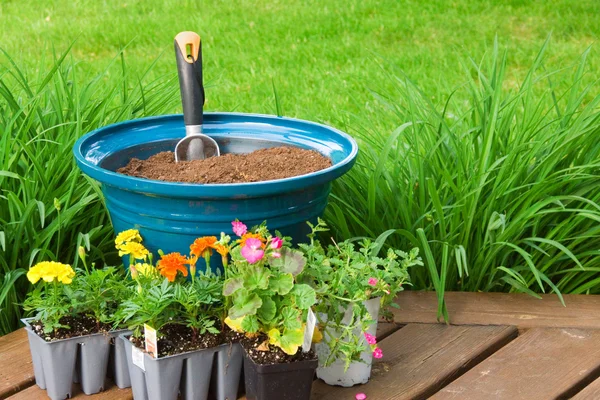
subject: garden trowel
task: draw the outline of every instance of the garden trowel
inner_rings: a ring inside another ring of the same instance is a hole
[[[209,136],[203,134],[203,106],[205,100],[202,73],[202,61],[201,40],[199,35],[193,32],[186,31],[178,34],[175,38],[174,44],[176,56],[186,133],[186,137],[178,142],[175,149],[175,162],[197,160],[220,155],[220,151],[217,142]]]

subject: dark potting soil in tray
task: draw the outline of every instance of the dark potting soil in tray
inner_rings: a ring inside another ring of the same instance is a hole
[[[31,324],[32,330],[43,339],[48,342],[93,334],[100,333],[106,333],[111,330],[111,326],[107,324],[99,323],[93,318],[88,316],[68,316],[61,318],[60,322],[61,324],[69,327],[70,328],[60,328],[54,332],[46,333],[43,332],[43,324],[39,321],[32,321]]]
[[[315,172],[330,167],[331,163],[330,159],[313,150],[308,150],[295,147],[284,146],[257,150],[247,154],[227,154],[217,157],[211,157],[203,160],[175,163],[174,152],[162,152],[152,156],[146,160],[131,159],[127,165],[117,170],[117,172],[136,177],[164,181],[207,184],[227,184],[266,181],[287,178]]]
[[[244,337],[240,342],[248,355],[256,364],[272,364],[289,363],[307,360],[317,359],[315,353],[311,350],[305,353],[300,348],[296,354],[292,356],[285,353],[279,347],[267,344],[269,340],[266,335],[261,334],[253,338]],[[262,350],[268,346],[268,351]],[[262,346],[263,349],[259,350]]]
[[[161,329],[158,341],[158,357],[164,357],[192,351],[218,346],[224,342],[222,334],[212,334],[207,332],[203,335],[198,335],[194,338],[192,329],[182,325],[174,324],[168,325]],[[141,349],[145,349],[144,340],[144,336],[138,338],[132,337],[130,339],[135,346]]]

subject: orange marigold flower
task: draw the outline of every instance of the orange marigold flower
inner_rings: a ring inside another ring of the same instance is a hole
[[[181,272],[183,276],[187,276],[188,274],[187,268],[184,266],[188,263],[188,259],[184,256],[177,252],[171,253],[161,256],[161,258],[158,262],[157,267],[161,275],[167,278],[170,282],[174,281],[177,275],[177,272]]]
[[[197,238],[191,246],[190,244],[190,251],[192,255],[199,257],[204,255],[205,251],[209,251],[209,255],[212,254],[212,249],[213,245],[217,242],[217,238],[214,236],[206,236],[201,238]]]
[[[211,247],[214,249],[223,257],[227,256],[228,252],[229,254],[229,249],[225,246],[221,244],[217,243],[216,243]]]
[[[246,243],[246,240],[253,238],[260,240],[262,242],[261,247],[264,249],[266,246],[266,239],[259,234],[257,233],[246,233],[241,237],[240,242],[240,247],[244,247]]]

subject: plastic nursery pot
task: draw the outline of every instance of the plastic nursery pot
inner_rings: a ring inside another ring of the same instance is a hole
[[[359,384],[363,384],[368,382],[370,377],[372,364],[373,355],[361,329],[357,327],[353,332],[367,348],[361,355],[362,362],[354,360],[346,371],[345,364],[343,360],[338,359],[325,368],[324,364],[331,352],[327,342],[341,334],[330,329],[324,333],[324,338],[320,343],[316,343],[314,347],[319,359],[319,366],[316,371],[317,377],[330,385],[349,387]],[[380,298],[375,298],[364,302],[371,319],[377,321],[378,316],[380,307]],[[341,323],[347,324],[350,322],[352,314],[352,305],[349,305],[343,312],[345,313]],[[367,333],[375,336],[377,328],[377,322],[376,322],[368,328]],[[326,322],[326,315],[318,315],[319,322],[322,323]]]
[[[213,348],[205,349],[159,358],[154,358],[138,349],[131,343],[128,334],[118,337],[125,347],[134,400],[176,400],[180,394],[182,400],[205,400],[209,398],[219,400],[236,400],[242,366],[242,347],[238,344],[225,344]]]
[[[324,212],[331,186],[331,182],[348,171],[354,163],[358,150],[356,142],[348,135],[336,129],[307,121],[262,115],[227,113],[205,113],[203,132],[217,141],[222,153],[245,153],[264,148],[287,145],[316,150],[331,159],[333,166],[317,172],[296,177],[261,182],[234,184],[188,184],[142,179],[116,173],[117,169],[126,165],[133,156],[143,160],[161,151],[173,151],[177,142],[185,136],[183,116],[177,115],[145,118],[108,126],[89,133],[77,141],[73,150],[77,163],[84,173],[101,183],[106,204],[116,233],[133,227],[141,232],[146,247],[155,253],[159,248],[166,252],[176,251],[186,254],[195,238],[207,235],[218,235],[222,232],[232,234],[231,221],[237,218],[250,226],[268,221],[269,228],[293,237],[295,241],[304,240],[308,230],[305,221],[314,220]]]
[[[125,345],[121,339],[117,336],[111,341],[110,348],[108,370],[108,375],[120,389],[123,389],[131,387]],[[119,332],[128,335],[132,334],[132,331],[121,331]]]
[[[311,391],[315,370],[318,364],[318,359],[287,363],[262,365],[255,363],[244,351],[244,368],[246,395],[246,400],[308,400],[311,396]]]
[[[111,338],[126,331],[116,331],[109,334],[100,333],[47,342],[34,332],[30,324],[34,318],[21,319],[26,326],[33,364],[36,383],[40,388],[46,390],[49,397],[53,400],[60,400],[72,397],[72,384],[76,381],[81,384],[82,391],[86,394],[90,395],[104,390],[110,349]]]

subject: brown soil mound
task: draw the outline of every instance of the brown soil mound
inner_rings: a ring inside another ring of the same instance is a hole
[[[303,149],[295,147],[275,147],[255,151],[248,154],[226,154],[219,157],[212,157],[207,159],[176,163],[173,152],[162,152],[155,155],[146,160],[141,160],[134,158],[124,167],[116,172],[136,177],[165,181],[207,184],[226,184],[264,181],[287,178],[315,172],[331,166],[331,161],[316,151]]]

